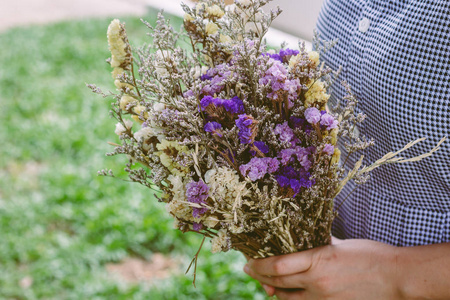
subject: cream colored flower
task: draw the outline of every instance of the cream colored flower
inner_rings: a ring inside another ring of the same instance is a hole
[[[115,86],[119,89],[125,90],[126,88],[130,89],[130,90],[134,88],[132,85],[125,83],[121,82],[120,80],[116,79],[114,82]]]
[[[196,6],[196,11],[198,15],[202,9],[206,12],[208,8],[208,5],[205,3],[198,3]]]
[[[218,235],[211,240],[211,249],[212,253],[217,253],[223,251],[227,251],[229,247],[230,240],[225,229],[221,229],[218,231]]]
[[[192,209],[187,201],[185,194],[185,190],[186,180],[183,180],[183,177],[179,176],[170,175],[166,178],[171,185],[171,192],[172,198],[170,202],[166,206],[167,211],[177,217],[183,220],[190,221],[194,221],[192,214]]]
[[[290,60],[289,61],[289,67],[290,69],[294,69],[296,65],[300,62],[301,58],[301,55],[299,54],[297,55],[295,55],[291,56]]]
[[[119,102],[119,106],[121,110],[126,111],[126,108],[128,104],[137,102],[138,101],[134,98],[126,94],[124,94],[121,98]]]
[[[319,64],[319,60],[320,56],[318,52],[314,51],[312,51],[308,53],[309,58],[312,62],[313,64],[313,68],[317,68],[318,64]]]
[[[337,137],[339,130],[338,128],[334,128],[336,129],[332,129],[330,133],[331,139],[331,143],[332,145],[336,145],[337,143]]]
[[[143,127],[138,131],[134,133],[134,138],[138,141],[142,143],[144,150],[149,150],[150,146],[147,142],[149,140],[154,136],[155,136],[155,133],[151,127]]]
[[[206,10],[209,15],[213,17],[221,18],[225,14],[223,10],[217,5],[213,5],[213,6],[207,8]]]
[[[133,125],[133,122],[130,120],[124,120],[125,126],[123,126],[123,124],[119,122],[116,125],[115,133],[120,136],[121,135],[125,133],[126,133],[126,131],[131,129]]]
[[[190,172],[189,167],[183,167],[173,160],[173,158],[181,155],[185,155],[190,156],[192,151],[187,148],[189,147],[179,145],[179,143],[175,141],[170,141],[164,140],[159,143],[156,146],[159,151],[154,153],[160,157],[161,162],[173,175],[177,175],[184,176]]]
[[[226,35],[220,34],[220,37],[219,42],[225,44],[231,44],[233,42],[232,38]]]
[[[112,75],[113,79],[117,79],[117,77],[122,75],[124,73],[124,69],[119,67],[115,67],[112,72]]]
[[[326,93],[325,83],[319,80],[313,84],[305,94],[305,107],[309,107],[316,103],[320,104],[321,106],[325,106],[325,105],[328,101],[330,95]]]
[[[209,35],[213,35],[217,33],[219,28],[218,25],[213,22],[208,22],[205,29],[207,34]]]
[[[186,13],[184,15],[184,21],[188,22],[192,22],[194,19],[190,14]]]
[[[333,157],[332,155],[331,164],[333,164],[338,163],[340,159],[341,153],[341,151],[336,147],[335,146]]]
[[[109,48],[111,52],[111,67],[117,67],[121,66],[125,64],[129,64],[129,60],[130,54],[128,50],[129,46],[127,42],[126,43],[127,39],[124,25],[120,23],[119,19],[114,19],[110,24],[108,28],[107,33]]]

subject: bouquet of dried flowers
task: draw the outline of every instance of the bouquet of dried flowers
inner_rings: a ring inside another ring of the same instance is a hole
[[[337,146],[338,139],[344,139],[346,151],[349,155],[373,145],[373,140],[355,136],[354,129],[365,117],[355,112],[357,101],[346,84],[348,95],[332,113],[327,110],[328,88],[336,73],[319,62],[319,52],[328,50],[333,43],[315,41],[315,51],[308,52],[302,43],[298,49],[269,50],[264,38],[271,23],[280,13],[279,9],[266,14],[261,8],[271,0],[239,0],[233,5],[227,6],[220,0],[202,0],[193,8],[184,5],[184,31],[176,32],[160,13],[155,27],[143,21],[151,31],[152,43],[132,51],[123,25],[117,20],[112,21],[108,29],[109,48],[112,55],[109,61],[117,90],[111,114],[118,121],[115,131],[121,141],[109,155],[126,154],[130,160],[125,166],[131,180],[142,184],[155,191],[156,197],[166,204],[167,210],[174,218],[176,227],[184,232],[193,231],[211,239],[213,252],[238,250],[251,257],[259,258],[290,253],[329,244],[331,240],[331,225],[334,218],[333,201],[348,180],[354,179],[359,185],[367,181],[369,171],[384,164],[405,162],[422,159],[438,149],[439,145],[429,153],[412,159],[397,157],[400,152],[414,145],[417,141],[408,144],[400,151],[388,154],[370,166],[362,166],[362,159],[348,172],[345,167],[347,159],[340,163],[341,153]],[[104,170],[99,174],[113,176],[112,171]],[[97,87],[89,85],[95,92],[105,95]]]

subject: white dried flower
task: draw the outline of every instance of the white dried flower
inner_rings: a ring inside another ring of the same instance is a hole
[[[187,202],[185,194],[185,183],[181,176],[168,175],[167,179],[172,186],[171,191],[172,195],[172,199],[166,206],[167,211],[177,217],[183,220],[189,221],[193,221],[194,219],[192,215],[192,209]]]
[[[156,112],[160,112],[164,110],[166,107],[164,103],[156,102],[155,102],[153,106],[153,108]]]
[[[143,127],[138,131],[134,133],[134,138],[138,141],[142,143],[143,145],[144,150],[149,150],[150,146],[148,143],[146,143],[151,137],[155,136],[155,133],[151,127]]]
[[[253,3],[252,2],[251,0],[236,0],[236,3],[238,3],[244,6],[249,6]]]
[[[215,175],[217,173],[216,169],[211,169],[207,171],[204,176],[205,182],[205,183],[209,184],[211,181],[211,177]]]
[[[124,120],[125,126],[125,128],[122,123],[118,122],[116,125],[115,133],[120,136],[121,135],[125,133],[126,133],[126,131],[131,129],[133,125],[133,122],[130,120]]]
[[[211,249],[212,253],[216,253],[226,250],[224,251],[228,250],[229,238],[226,231],[227,230],[221,229],[218,231],[218,235],[211,240]]]
[[[235,202],[243,197],[248,195],[251,192],[246,188],[247,182],[241,182],[239,176],[235,170],[225,167],[221,167],[214,171],[212,170],[207,171],[205,175],[205,180],[210,188],[210,193],[215,199],[223,204],[233,206]]]

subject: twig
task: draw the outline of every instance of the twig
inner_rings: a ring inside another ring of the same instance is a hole
[[[197,266],[198,256],[201,250],[203,245],[206,238],[205,236],[204,236],[200,246],[198,250],[190,264],[185,274],[187,274],[189,271],[193,263],[194,263],[194,276],[193,283],[194,287],[196,287],[195,283],[196,279],[196,272]]]

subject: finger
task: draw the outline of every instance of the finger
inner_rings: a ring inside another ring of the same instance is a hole
[[[250,276],[257,280],[262,284],[271,286],[277,288],[305,288],[306,286],[307,275],[304,273],[300,273],[292,275],[282,276],[267,276],[256,273],[252,269],[248,268],[244,268],[244,271]]]
[[[294,299],[296,300],[307,299],[306,296],[306,291],[301,289],[277,289],[275,290],[275,294],[279,300],[289,300]]]
[[[336,245],[342,243],[343,240],[335,237],[333,235],[331,239],[332,239],[332,240],[331,244],[334,245]]]
[[[250,259],[247,264],[247,266],[257,273],[268,276],[281,276],[290,275],[298,273],[307,271],[311,267],[313,255],[315,249],[289,254],[261,259]]]
[[[262,284],[262,286],[265,291],[269,297],[273,296],[275,292],[275,288],[272,286],[264,284]]]

